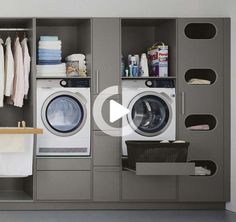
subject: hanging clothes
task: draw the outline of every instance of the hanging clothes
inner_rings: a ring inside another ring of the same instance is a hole
[[[24,96],[24,79],[25,81],[24,74],[24,70],[23,55],[22,48],[19,39],[19,37],[17,37],[14,44],[14,75],[13,94],[13,98],[14,106],[21,107],[23,106]]]
[[[2,39],[0,37],[0,107],[3,107],[4,95],[4,88],[5,84],[4,79],[5,79],[4,66],[4,50],[2,44],[4,43]]]
[[[24,76],[24,92],[25,98],[28,94],[29,88],[29,82],[30,66],[30,62],[31,58],[30,57],[27,43],[28,39],[25,37],[22,41],[21,43],[23,55],[23,60]]]
[[[5,96],[9,97],[13,95],[13,88],[14,70],[14,60],[11,47],[11,39],[9,36],[6,40],[5,44],[6,48],[5,53]]]

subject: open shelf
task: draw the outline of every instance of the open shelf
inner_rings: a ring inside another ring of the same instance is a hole
[[[19,202],[23,201],[22,202],[28,201],[26,202],[31,202],[33,201],[31,196],[26,193],[26,192],[18,190],[7,190],[3,191],[0,191],[0,202],[15,202],[15,201]]]
[[[141,77],[122,77],[122,80],[139,80],[154,79],[156,80],[161,79],[174,79],[175,81],[176,77],[175,76],[161,77],[150,76],[148,77],[143,77],[139,76]]]
[[[72,77],[66,76],[46,76],[48,77],[44,76],[46,77],[40,76],[38,76],[35,78],[40,79],[76,79],[74,78],[79,79],[91,79],[91,76],[90,75],[85,77],[77,76],[70,76]]]
[[[149,48],[158,42],[158,43],[162,42],[166,45],[168,45],[168,76],[175,76],[177,64],[176,66],[177,45],[176,40],[176,19],[130,19],[126,18],[121,20],[121,24],[122,40],[121,42],[122,46],[122,54],[125,63],[125,67],[127,67],[128,61],[128,55],[134,55],[138,54],[140,58],[142,53],[147,53]]]
[[[172,176],[177,175],[175,176],[186,175],[194,175],[195,173],[195,164],[194,162],[188,163],[190,162],[179,163],[165,162],[161,163],[147,162],[137,162],[136,165],[136,170],[130,169],[127,167],[123,168],[125,169],[136,173],[136,175],[143,176],[149,176],[153,175],[162,176]]]
[[[68,19],[70,18],[60,19],[41,18],[36,20],[36,36],[37,46],[38,48],[38,43],[40,36],[58,36],[58,38],[62,43],[62,62],[65,62],[65,58],[70,55],[79,53],[85,55],[86,57],[87,75],[91,74],[92,57],[91,42],[91,23],[90,19],[83,19],[85,18],[77,19]]]

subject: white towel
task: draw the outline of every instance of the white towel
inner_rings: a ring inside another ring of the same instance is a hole
[[[29,82],[30,66],[30,62],[31,58],[30,57],[28,48],[27,44],[27,40],[29,39],[25,38],[24,38],[21,43],[23,55],[23,59],[24,73],[24,95],[26,96],[28,95],[29,87]]]
[[[2,44],[4,43],[2,39],[0,37],[0,107],[3,107],[4,103],[3,104],[4,98],[4,93],[5,89],[4,88],[5,82],[5,78],[4,63],[4,50]]]
[[[14,67],[14,91],[13,96],[14,106],[21,107],[23,106],[24,96],[24,83],[25,79],[24,74],[24,70],[23,57],[22,48],[19,41],[19,37],[17,37],[15,41],[14,48],[14,62],[15,60]]]
[[[6,40],[5,45],[6,45],[5,58],[5,96],[9,96],[8,97],[13,95],[13,88],[14,70],[14,60],[11,47],[11,39],[9,36]]]
[[[59,41],[40,41],[39,40],[38,45],[51,45],[49,46],[56,45],[61,45],[61,40],[57,40]]]
[[[85,55],[83,54],[73,54],[68,56],[64,59],[67,61],[84,61],[85,59]]]
[[[211,84],[211,81],[203,79],[194,78],[192,79],[191,79],[187,82],[190,84],[195,85],[193,84],[199,85],[204,84],[202,85],[207,85]]]

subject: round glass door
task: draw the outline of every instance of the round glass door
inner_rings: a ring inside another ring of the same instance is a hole
[[[73,135],[74,134],[80,130],[83,125],[85,118],[85,110],[82,103],[81,103],[79,99],[71,95],[63,94],[59,95],[54,95],[52,96],[46,101],[42,110],[42,118],[45,125],[49,131],[56,135],[65,136]]]
[[[134,130],[138,133],[145,136],[153,136],[161,134],[168,126],[170,122],[171,116],[171,110],[169,105],[162,96],[158,94],[148,93],[142,93],[144,94],[140,94],[134,98],[130,104],[129,108],[131,111],[128,117],[129,123]]]

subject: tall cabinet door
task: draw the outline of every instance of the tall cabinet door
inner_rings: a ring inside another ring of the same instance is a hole
[[[189,160],[196,161],[196,165],[208,168],[211,172],[211,176],[184,176],[179,178],[179,197],[180,201],[223,201],[224,188],[223,163],[223,130],[224,124],[223,111],[223,89],[224,67],[223,55],[224,51],[224,19],[178,19],[178,99],[179,97],[178,106],[179,117],[178,122],[178,139],[190,141],[189,154]]]
[[[119,72],[120,74],[120,19],[116,18],[97,18],[93,20],[92,26],[93,32],[93,63],[93,79],[92,94],[98,94],[104,89],[110,86],[115,85],[119,85],[120,77]]]

